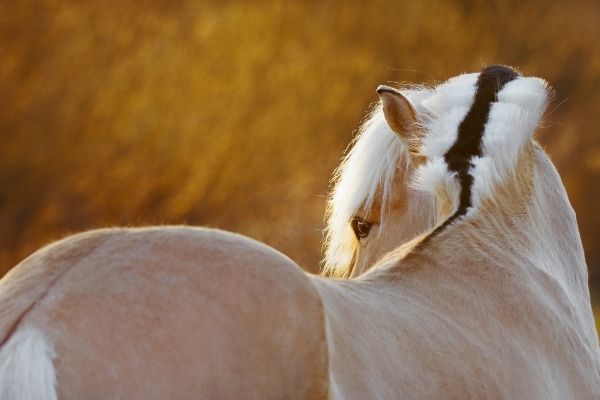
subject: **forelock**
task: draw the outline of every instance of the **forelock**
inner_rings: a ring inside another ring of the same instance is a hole
[[[351,229],[349,222],[359,209],[370,210],[373,206],[377,196],[381,195],[381,207],[384,208],[390,197],[397,172],[408,168],[409,161],[407,147],[388,126],[380,104],[376,104],[360,128],[358,134],[350,145],[340,165],[336,170],[332,182],[332,188],[328,200],[324,247],[324,272],[335,275],[342,275],[352,263],[358,243]],[[429,89],[417,87],[403,91],[415,105],[420,105],[422,100],[426,96]]]

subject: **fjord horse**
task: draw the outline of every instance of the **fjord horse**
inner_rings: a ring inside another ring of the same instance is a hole
[[[293,262],[270,248],[240,236],[212,230],[183,227],[103,230],[77,235],[40,250],[20,264],[0,282],[0,395],[2,399],[141,398],[326,398],[343,399],[386,398],[596,398],[600,390],[600,358],[587,285],[587,272],[575,217],[559,177],[549,159],[531,138],[545,109],[547,84],[538,78],[526,78],[505,67],[488,67],[480,73],[456,77],[420,96],[411,97],[388,87],[379,87],[386,124],[400,137],[418,126],[418,151],[411,154],[413,189],[429,193],[435,201],[435,227],[373,262],[368,254],[362,263],[351,262],[358,278],[334,280],[305,275]],[[345,208],[361,250],[373,224],[363,216],[380,206],[369,200]],[[388,195],[379,183],[376,192],[383,204],[394,197]],[[373,254],[390,246],[384,239]]]

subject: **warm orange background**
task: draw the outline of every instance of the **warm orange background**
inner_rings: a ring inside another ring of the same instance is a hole
[[[432,1],[184,1],[68,1],[32,0],[0,2],[0,275],[37,247],[69,233],[100,226],[181,223],[214,226],[240,232],[273,245],[313,272],[318,270],[324,201],[330,176],[370,104],[377,100],[374,89],[380,83],[439,81],[459,73],[476,71],[488,63],[506,63],[520,68],[526,74],[544,77],[556,88],[556,98],[539,137],[557,164],[578,215],[593,284],[600,282],[600,214],[597,209],[600,192],[599,108],[600,104],[600,1]]]

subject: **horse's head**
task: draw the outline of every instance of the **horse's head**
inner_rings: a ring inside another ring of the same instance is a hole
[[[334,175],[332,192],[329,196],[325,246],[324,274],[340,277],[355,277],[364,272],[387,252],[411,240],[433,227],[437,219],[435,197],[429,193],[409,186],[420,160],[411,149],[419,136],[421,107],[420,102],[430,94],[430,90],[424,88],[410,89],[402,92],[388,87],[380,86],[378,90],[381,100],[363,124],[357,137]]]
[[[553,227],[554,243],[560,242],[560,235],[578,235],[575,219],[560,178],[548,157],[532,138],[546,107],[549,90],[546,82],[539,78],[523,77],[508,67],[488,67],[481,73],[467,74],[452,78],[432,89],[423,88],[399,91],[385,86],[378,89],[381,100],[364,124],[334,177],[334,185],[329,201],[325,248],[324,272],[333,276],[354,277],[363,273],[386,253],[422,235],[438,224],[450,225],[458,217],[472,215],[486,209],[489,215],[532,216],[528,228],[536,229],[542,219]],[[550,252],[538,241],[537,257],[547,257]],[[573,244],[574,258],[580,258],[580,242]],[[569,226],[568,231],[559,227]]]

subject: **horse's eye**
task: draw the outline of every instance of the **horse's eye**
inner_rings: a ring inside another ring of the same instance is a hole
[[[358,240],[362,239],[368,236],[369,233],[372,226],[372,224],[366,221],[359,217],[354,217],[351,221],[351,226]]]

